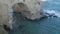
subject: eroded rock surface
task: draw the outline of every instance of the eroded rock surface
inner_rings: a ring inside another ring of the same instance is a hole
[[[2,0],[0,0],[0,26],[1,24],[0,29],[0,34],[7,34],[9,32],[5,31],[3,24],[4,26],[5,24],[8,28],[12,29],[12,17],[8,9],[8,4],[7,4]]]
[[[13,10],[16,12],[21,12],[23,16],[27,17],[29,19],[33,20],[38,19],[44,16],[40,14],[44,12],[43,11],[42,7],[45,1],[41,0],[26,0],[24,1],[20,3],[18,3],[13,5]]]

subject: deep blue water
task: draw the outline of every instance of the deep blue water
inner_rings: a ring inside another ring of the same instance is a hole
[[[30,21],[26,19],[23,19],[23,16],[21,19],[21,16],[17,14],[16,14],[13,16],[15,21],[14,22],[16,23],[13,24],[14,28],[12,32],[9,33],[12,34],[60,34],[60,18],[47,18],[37,21]],[[55,0],[53,1],[54,0],[46,2],[45,6],[44,4],[44,9],[51,10],[53,10],[60,11],[60,1],[59,3],[60,0]]]

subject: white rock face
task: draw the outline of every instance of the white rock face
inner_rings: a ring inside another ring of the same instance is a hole
[[[42,7],[45,1],[46,3],[46,0],[45,0],[26,0],[22,1],[22,2],[18,4],[14,4],[13,7],[14,11],[17,12],[21,12],[23,16],[27,17],[29,19],[33,20],[41,18],[43,16],[39,13],[43,13]]]
[[[8,26],[6,27],[10,27],[8,28],[12,29],[12,16],[9,11],[8,8],[8,4],[3,3],[5,2],[0,2],[0,25],[3,25],[1,26],[6,25]],[[1,1],[2,0],[0,0],[0,1]]]

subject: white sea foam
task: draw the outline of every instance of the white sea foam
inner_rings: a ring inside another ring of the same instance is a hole
[[[53,14],[57,16],[58,17],[60,17],[60,12],[59,11],[51,10],[44,10],[45,15],[47,16],[48,14],[51,15]],[[47,13],[47,14],[46,15],[46,13]]]

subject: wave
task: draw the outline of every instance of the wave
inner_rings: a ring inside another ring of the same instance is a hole
[[[52,18],[54,16],[60,17],[60,12],[58,11],[52,10],[48,10],[44,9],[44,15],[49,17],[51,14]]]

